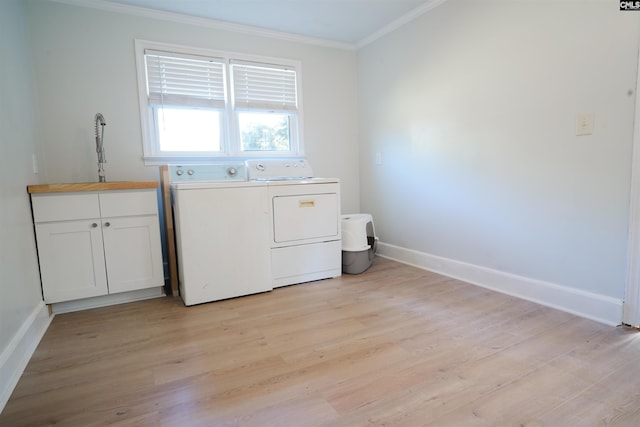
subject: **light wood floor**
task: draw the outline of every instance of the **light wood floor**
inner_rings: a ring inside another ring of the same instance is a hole
[[[640,426],[640,333],[630,329],[610,327],[378,257],[367,273],[278,289],[273,292],[186,308],[178,298],[165,298],[56,316],[0,417],[1,426],[83,426],[113,424],[131,426],[353,426],[376,425],[417,426]]]

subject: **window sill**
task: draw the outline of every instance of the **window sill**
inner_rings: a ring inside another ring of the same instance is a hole
[[[296,154],[286,153],[260,152],[255,152],[250,155],[240,156],[225,156],[227,155],[204,157],[173,157],[169,156],[151,157],[145,157],[143,158],[145,166],[177,165],[198,164],[218,164],[241,163],[251,159],[269,158],[296,159],[305,159],[304,155],[301,153]]]

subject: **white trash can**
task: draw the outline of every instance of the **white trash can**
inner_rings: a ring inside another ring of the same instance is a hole
[[[375,230],[371,214],[353,214],[351,215],[341,215],[342,244],[342,271],[347,274],[359,274],[365,271],[372,265],[374,255],[377,249],[377,242],[378,238],[375,234]]]

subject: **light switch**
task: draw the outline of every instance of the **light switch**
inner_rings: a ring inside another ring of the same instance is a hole
[[[578,113],[576,121],[576,135],[579,136],[585,135],[589,135],[593,134],[594,126],[594,113]]]
[[[382,157],[382,153],[380,152],[376,152],[375,157],[375,161],[376,165],[381,165],[383,164]]]

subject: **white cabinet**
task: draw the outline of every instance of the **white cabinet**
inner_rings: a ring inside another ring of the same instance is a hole
[[[156,190],[152,189],[70,193],[40,193],[31,195],[44,298],[47,304],[155,287],[160,287],[164,285]]]

